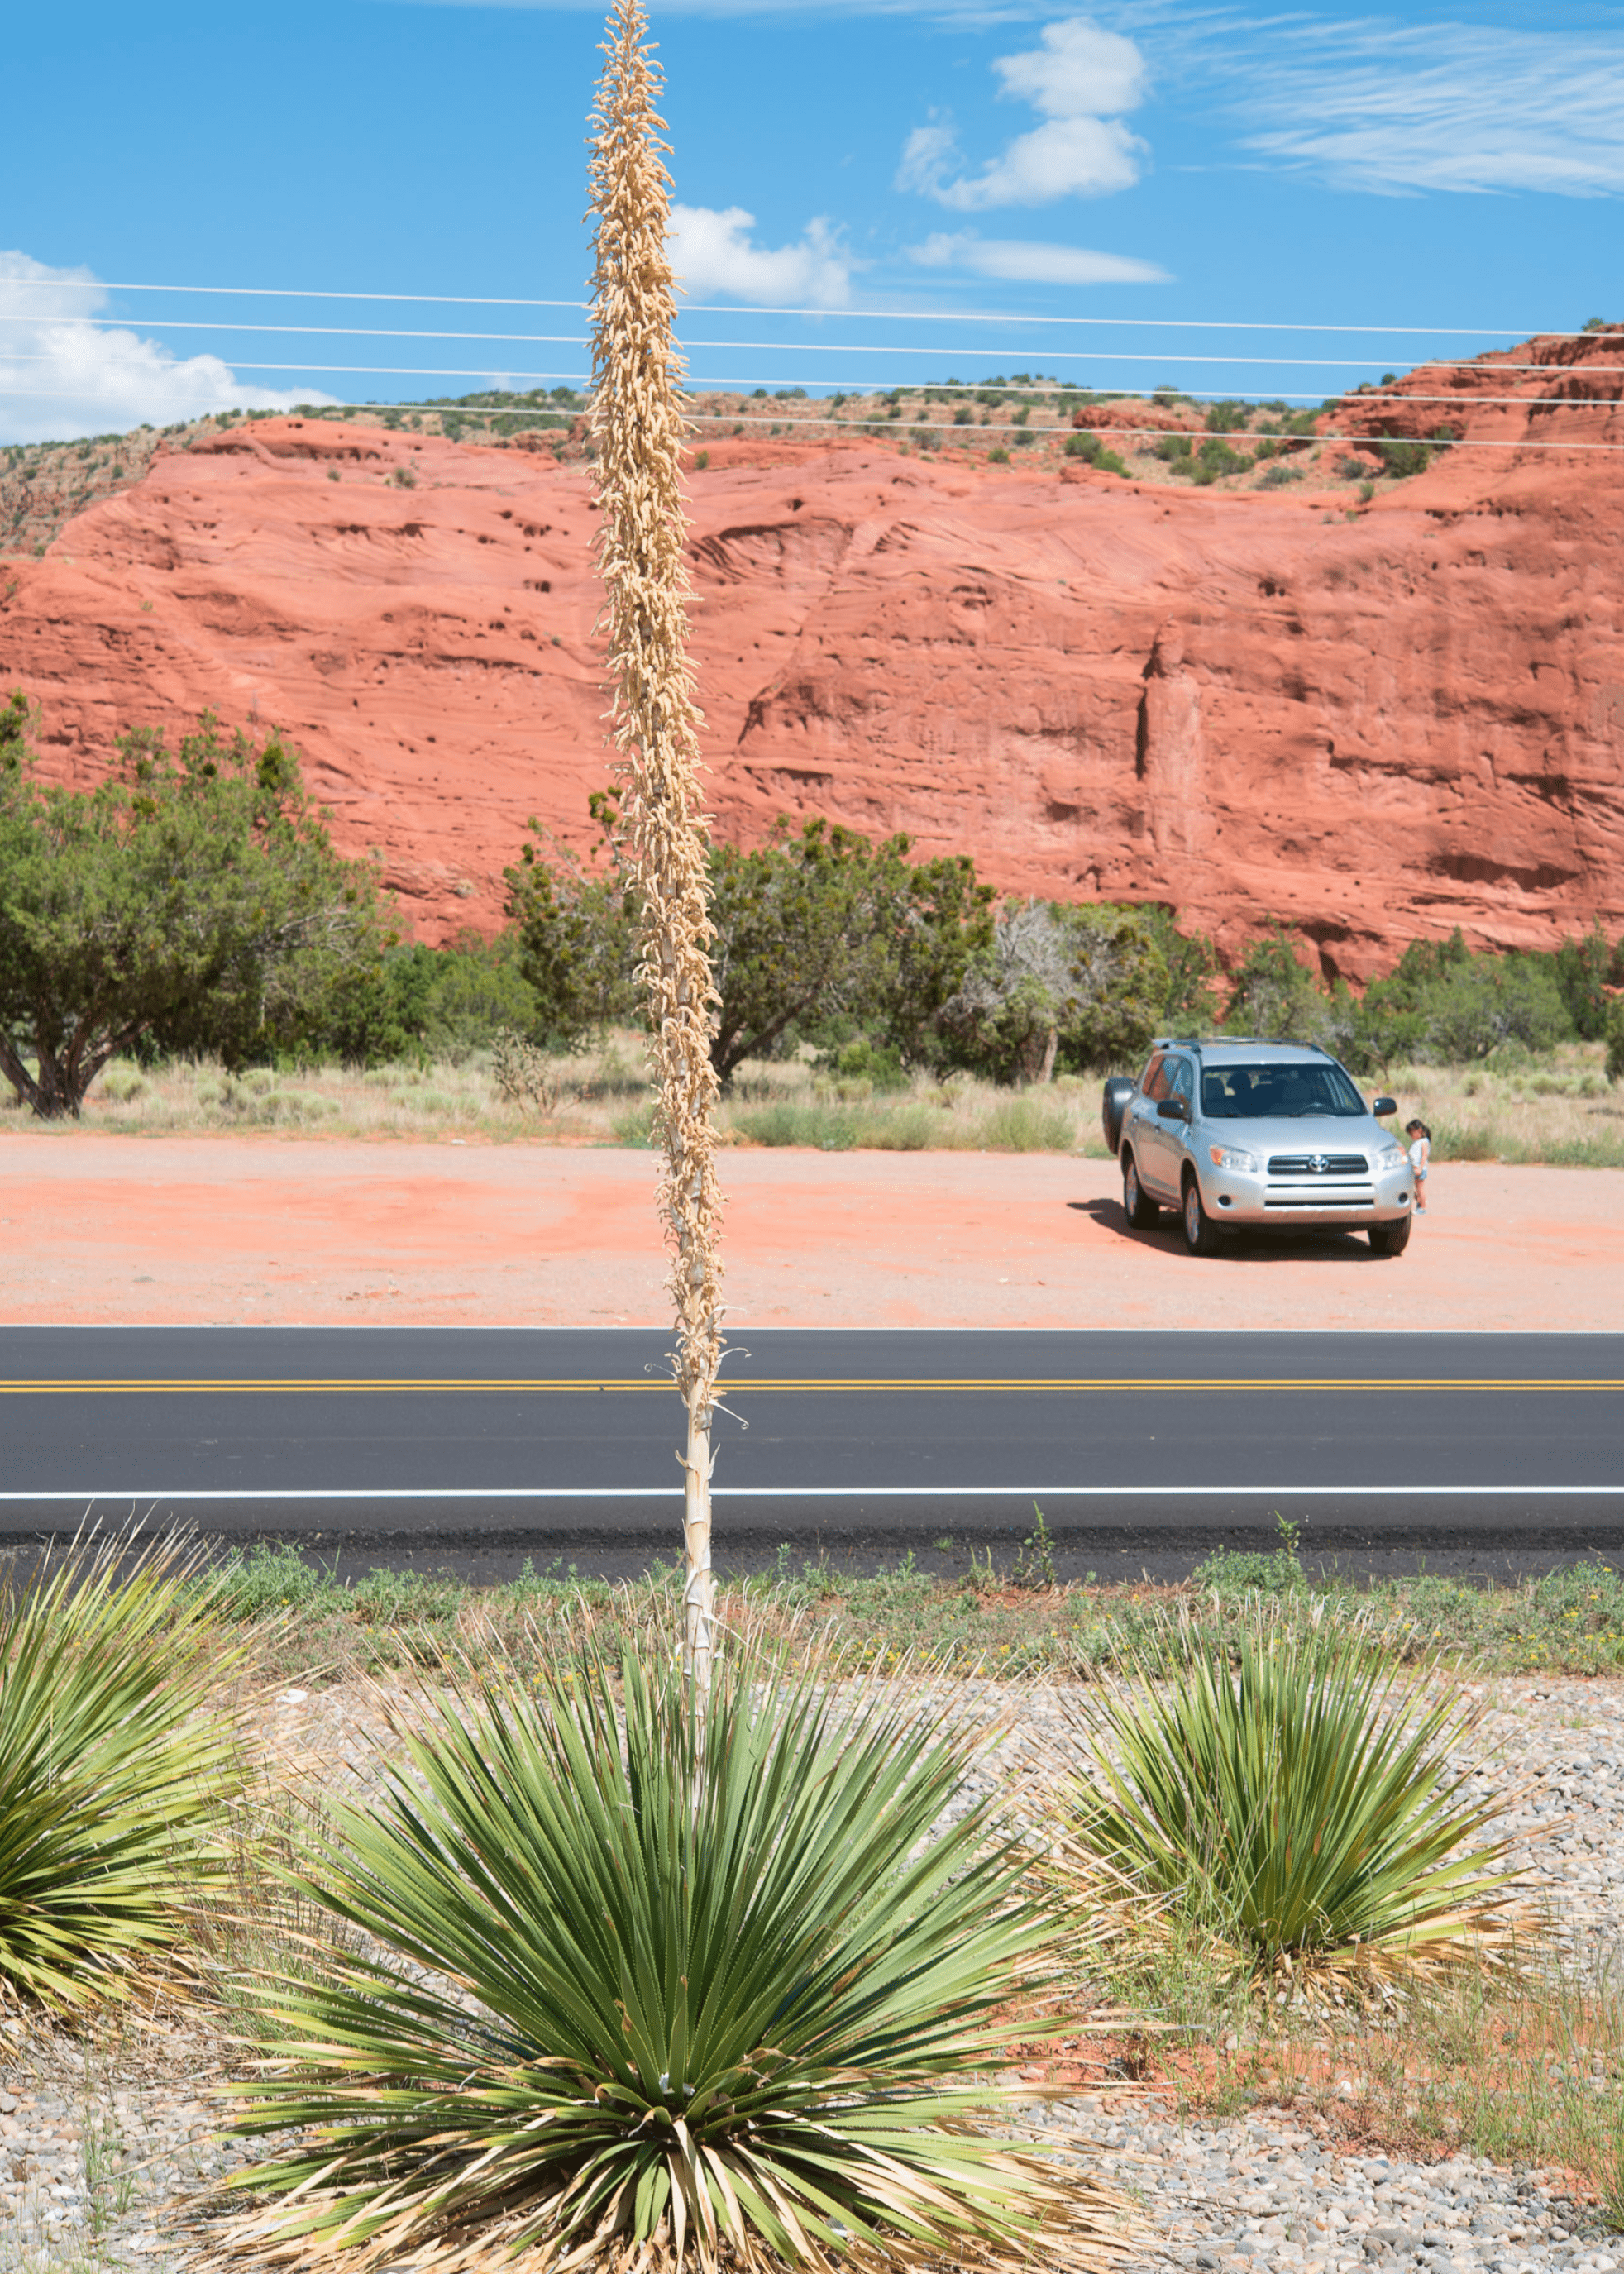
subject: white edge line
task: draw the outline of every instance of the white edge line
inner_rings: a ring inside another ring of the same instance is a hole
[[[1068,1485],[755,1487],[712,1487],[713,1499],[774,1500],[1017,1499],[1338,1498],[1468,1498],[1624,1496],[1624,1484],[1417,1485],[1401,1483],[1364,1485],[1071,1486]],[[151,1501],[210,1503],[488,1501],[660,1501],[682,1498],[682,1487],[516,1487],[412,1488],[168,1489],[0,1492],[0,1506]]]

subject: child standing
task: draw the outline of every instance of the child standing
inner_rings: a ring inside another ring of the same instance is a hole
[[[1411,1141],[1409,1148],[1415,1186],[1415,1215],[1426,1213],[1425,1188],[1429,1171],[1431,1133],[1426,1125],[1417,1118],[1406,1124],[1406,1136]]]

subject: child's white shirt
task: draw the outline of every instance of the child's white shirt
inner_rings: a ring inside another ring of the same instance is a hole
[[[1417,1139],[1409,1149],[1409,1157],[1415,1171],[1421,1175],[1426,1172],[1430,1157],[1430,1141],[1425,1137]]]

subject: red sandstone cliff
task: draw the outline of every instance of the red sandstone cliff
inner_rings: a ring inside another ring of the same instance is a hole
[[[691,480],[696,643],[716,814],[725,832],[758,836],[779,812],[815,809],[871,831],[908,830],[924,851],[967,849],[1009,891],[1167,900],[1232,944],[1267,915],[1300,923],[1332,967],[1359,976],[1385,965],[1408,937],[1462,924],[1474,942],[1543,945],[1594,919],[1624,929],[1624,659],[1616,565],[1624,537],[1624,456],[1529,443],[1623,442],[1624,337],[1535,345],[1357,398],[1324,425],[1341,433],[1427,433],[1441,424],[1509,447],[1453,452],[1356,512],[1333,447],[1297,488],[1196,490],[1156,479],[910,456],[873,441],[720,443]],[[379,428],[283,419],[255,422],[154,461],[138,484],[80,512],[40,559],[10,563],[0,584],[0,677],[41,697],[52,771],[81,782],[99,774],[124,724],[180,725],[204,706],[289,732],[347,850],[377,847],[410,919],[427,938],[498,920],[500,876],[530,813],[582,840],[588,790],[605,778],[589,489],[581,467]]]

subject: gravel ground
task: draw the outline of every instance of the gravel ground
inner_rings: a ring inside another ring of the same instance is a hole
[[[1610,2238],[1566,2192],[1561,2174],[1503,2170],[1470,2156],[1428,2165],[1354,2150],[1300,2112],[1261,2110],[1222,2123],[1181,2124],[1140,2087],[1024,2105],[1033,2129],[1064,2140],[1111,2181],[1139,2195],[1156,2242],[1124,2270],[1282,2268],[1327,2274],[1366,2265],[1489,2274],[1602,2274],[1624,2265],[1624,2238]],[[89,2049],[0,2020],[0,2273],[53,2274],[128,2264],[173,2274],[184,2263],[177,2222],[205,2184],[243,2159],[215,2138],[213,2090],[229,2070],[234,2048],[195,2015],[177,2027],[131,2029]],[[1480,1757],[1488,1783],[1511,1795],[1517,1865],[1548,1887],[1563,1936],[1590,1956],[1624,1947],[1624,1686],[1568,1680],[1503,1681],[1490,1685]],[[262,1736],[273,1773],[287,1784],[319,1778],[326,1789],[366,1779],[365,1733],[378,1725],[377,1703],[360,1691],[292,1692],[267,1706]],[[1064,1731],[1053,1696],[1033,1691],[1019,1703],[1016,1737],[1050,1741]]]

